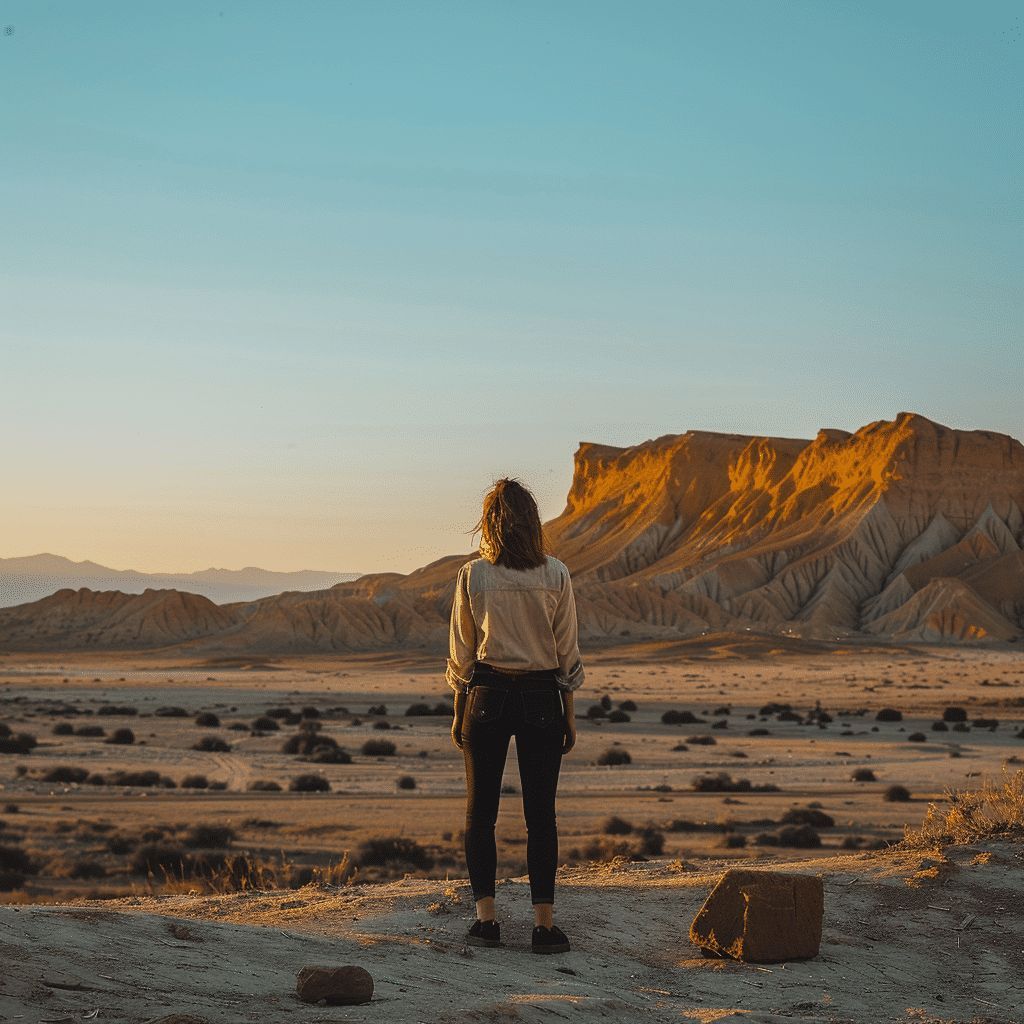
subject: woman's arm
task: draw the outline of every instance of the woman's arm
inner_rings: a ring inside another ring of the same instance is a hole
[[[576,731],[574,707],[574,696],[572,690],[567,690],[562,693],[564,714],[563,723],[563,740],[562,753],[567,754],[574,746],[576,742]]]
[[[461,728],[469,682],[476,659],[476,626],[471,611],[468,588],[468,571],[465,565],[460,570],[457,577],[450,622],[449,651],[446,668],[446,681],[455,693],[452,738],[454,745],[461,749]]]
[[[578,644],[578,627],[575,600],[571,580],[566,572],[563,585],[553,616],[552,625],[559,667],[559,687],[566,691],[573,691],[581,686],[585,676]]]
[[[476,626],[471,611],[468,587],[468,570],[465,564],[459,571],[456,582],[450,621],[449,644],[449,653],[446,669],[446,682],[457,693],[467,691],[476,655]]]

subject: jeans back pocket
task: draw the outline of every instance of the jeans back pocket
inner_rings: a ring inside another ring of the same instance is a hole
[[[489,722],[500,718],[503,711],[507,693],[506,688],[481,685],[477,685],[471,688],[468,710],[469,717],[476,722]]]
[[[549,727],[561,720],[563,712],[559,694],[553,690],[522,690],[524,721],[528,724],[543,728]]]

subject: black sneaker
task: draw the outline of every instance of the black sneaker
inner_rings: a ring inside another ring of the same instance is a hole
[[[555,925],[550,928],[538,925],[533,928],[532,945],[533,953],[548,954],[566,952],[570,950],[569,941],[565,934]]]
[[[466,934],[466,942],[471,945],[490,947],[498,947],[502,945],[500,938],[500,926],[496,920],[484,922],[477,918]]]

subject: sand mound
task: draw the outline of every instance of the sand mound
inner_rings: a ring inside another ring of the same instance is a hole
[[[5,971],[0,991],[0,1016],[10,1019],[29,1010],[46,1019],[77,1019],[98,1008],[98,1019],[143,1020],[173,1012],[190,1013],[217,1023],[290,1014],[297,1020],[368,1019],[383,1010],[392,1022],[611,1020],[768,1022],[773,1021],[1012,1021],[1024,1000],[1018,960],[1024,937],[1016,900],[1024,882],[1020,846],[988,843],[939,853],[864,853],[825,860],[771,860],[765,866],[823,877],[826,920],[819,957],[767,967],[702,958],[687,939],[689,925],[720,872],[679,870],[678,865],[658,861],[562,869],[560,919],[575,947],[569,954],[541,958],[529,952],[529,893],[525,878],[501,881],[497,890],[506,949],[486,950],[464,946],[462,934],[474,915],[467,883],[409,879],[397,883],[209,896],[183,895],[44,906],[0,907]],[[296,973],[306,964],[356,964],[369,970],[375,983],[373,1003],[353,1011],[301,1005],[294,995]]]
[[[854,432],[823,430],[812,441],[691,431],[624,448],[581,443],[564,511],[545,525],[552,551],[568,564],[574,575],[583,641],[613,643],[686,638],[751,631],[820,641],[862,637],[951,642],[1005,642],[1024,635],[1024,445],[1005,434],[951,429],[908,412],[892,421],[877,421]],[[0,642],[12,650],[154,647],[176,644],[213,654],[239,652],[361,651],[416,647],[444,650],[454,577],[469,552],[440,559],[409,574],[375,574],[313,593],[289,592],[255,601],[218,606],[176,591],[148,591],[143,596],[65,590],[41,601],[0,610]]]

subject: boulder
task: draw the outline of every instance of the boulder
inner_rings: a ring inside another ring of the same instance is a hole
[[[690,940],[707,955],[716,955],[749,962],[775,962],[813,957],[818,954],[821,940],[823,912],[823,887],[821,879],[810,875],[744,869],[728,870],[718,882],[695,917],[690,929]]]
[[[374,983],[371,975],[364,968],[357,966],[326,967],[322,966],[306,966],[299,971],[297,977],[297,995],[303,1002],[316,1003],[323,999],[330,1005],[349,1005],[369,1002],[372,998]]]

